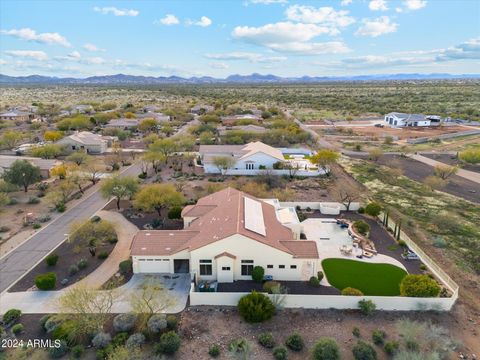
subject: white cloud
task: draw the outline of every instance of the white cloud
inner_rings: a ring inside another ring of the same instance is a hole
[[[105,14],[112,14],[115,16],[125,16],[134,17],[139,15],[139,11],[138,10],[130,9],[119,9],[115,7],[94,7],[93,10],[100,13]]]
[[[403,3],[408,10],[418,10],[425,7],[427,5],[427,1],[425,0],[405,0]]]
[[[81,58],[81,54],[77,51],[72,51],[74,52],[71,52],[68,56],[72,58],[77,59]]]
[[[333,41],[331,42],[294,42],[282,44],[273,44],[271,47],[272,50],[289,53],[296,54],[310,55],[333,54],[337,54],[350,52],[350,50],[343,42],[337,41]]]
[[[38,42],[38,43],[55,44],[60,45],[66,47],[70,47],[71,45],[64,36],[57,33],[38,33],[34,30],[29,28],[20,28],[22,29],[1,30],[0,32],[3,34],[13,36],[24,40]]]
[[[210,67],[216,69],[227,69],[229,68],[228,64],[223,63],[219,62],[212,62],[211,64],[210,62]]]
[[[390,18],[386,16],[384,16],[374,19],[364,19],[361,26],[355,33],[356,36],[362,36],[377,37],[386,34],[396,32],[398,24],[391,22]]]
[[[86,58],[81,60],[82,63],[94,65],[98,65],[106,63],[106,60],[101,57],[89,57],[91,58]]]
[[[202,16],[199,21],[190,20],[186,20],[186,25],[189,25],[187,26],[193,25],[203,27],[207,27],[211,25],[212,24],[212,20],[206,16]]]
[[[0,58],[0,65],[4,65],[9,63],[5,60]]]
[[[84,43],[83,48],[86,50],[92,52],[105,51],[105,49],[98,48],[96,45],[89,43],[85,44]]]
[[[369,9],[373,11],[384,11],[388,10],[386,0],[371,0],[369,3]]]
[[[179,24],[180,21],[179,20],[175,15],[171,14],[167,14],[166,16],[157,21],[160,23],[167,26],[175,25]]]
[[[350,5],[353,1],[354,0],[342,0],[340,4],[342,6],[346,6]]]
[[[245,60],[249,61],[253,63],[264,63],[281,62],[287,60],[287,58],[283,56],[269,56],[261,54],[249,52],[231,52],[229,53],[205,54],[205,57],[211,59],[228,61],[235,60]]]
[[[5,51],[5,55],[6,54],[13,57],[28,58],[34,59],[36,60],[43,61],[48,59],[48,57],[46,53],[42,51],[24,50],[9,50]]]
[[[311,6],[293,5],[294,6],[289,6],[285,12],[286,16],[289,20],[298,21],[303,23],[316,24],[320,24],[332,27],[332,28],[341,27],[345,27],[355,22],[353,17],[348,16],[349,12],[345,10],[337,11],[331,7],[322,7],[316,8]]]

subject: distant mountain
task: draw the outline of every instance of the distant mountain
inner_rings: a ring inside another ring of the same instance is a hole
[[[389,74],[369,75],[347,76],[333,76],[313,77],[309,76],[295,77],[281,77],[270,74],[265,75],[254,73],[250,75],[244,75],[234,74],[222,79],[205,76],[185,78],[176,76],[163,77],[143,76],[120,74],[113,75],[95,76],[84,78],[62,78],[37,75],[21,76],[17,77],[0,74],[0,84],[80,84],[118,85],[122,84],[143,85],[168,84],[218,84],[238,83],[247,84],[290,83],[311,83],[334,82],[363,81],[385,81],[426,80],[457,79],[480,79],[480,74],[450,74],[444,73],[422,74]]]

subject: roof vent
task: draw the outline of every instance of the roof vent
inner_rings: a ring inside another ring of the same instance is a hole
[[[144,251],[148,249],[146,247],[142,247],[141,250]]]
[[[151,235],[151,233],[147,233],[144,235],[149,236]]]
[[[174,236],[174,233],[169,233],[169,236]]]
[[[165,250],[170,251],[171,249],[172,248],[169,247],[165,248]]]

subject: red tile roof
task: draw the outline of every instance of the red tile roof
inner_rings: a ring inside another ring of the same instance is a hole
[[[184,230],[168,231],[148,230],[146,231],[139,231],[134,238],[131,247],[131,255],[136,256],[142,256],[171,255],[185,249],[188,241],[198,233],[195,231]]]

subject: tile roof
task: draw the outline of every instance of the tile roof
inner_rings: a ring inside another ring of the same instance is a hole
[[[295,258],[319,258],[316,242],[315,241],[301,240],[295,240],[291,241],[281,241],[282,245],[286,247],[293,253]]]
[[[77,142],[87,145],[97,145],[101,143],[107,141],[100,135],[85,131],[81,131],[71,135],[64,139],[68,138]],[[62,140],[59,140],[59,143],[62,143],[63,138]]]
[[[229,257],[233,259],[236,259],[236,256],[231,254],[227,252],[222,252],[224,253],[221,253],[215,256],[214,259],[216,259],[222,257]]]
[[[270,156],[275,158],[280,161],[284,161],[284,157],[282,152],[278,149],[270,146],[259,141],[251,142],[245,145],[201,145],[199,151],[203,158],[203,162],[206,163],[212,162],[215,156],[232,156],[237,159],[244,159],[249,157],[257,153],[263,153]]]
[[[185,249],[188,242],[193,236],[197,235],[198,232],[185,230],[167,231],[139,231],[134,238],[131,247],[131,255],[136,256],[154,256],[171,255]]]

